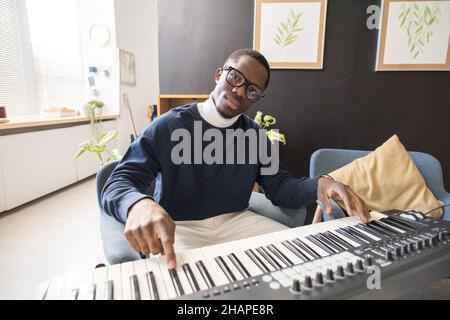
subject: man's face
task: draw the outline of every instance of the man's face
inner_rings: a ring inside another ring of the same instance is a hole
[[[215,76],[216,82],[216,86],[213,92],[213,96],[218,112],[224,117],[231,118],[246,111],[255,103],[246,97],[246,86],[234,87],[227,82],[226,78],[228,71],[218,69]],[[261,63],[252,57],[244,55],[240,57],[238,61],[228,61],[227,66],[230,66],[237,70],[251,83],[255,85],[262,90],[264,90],[266,81],[268,76],[267,71]]]

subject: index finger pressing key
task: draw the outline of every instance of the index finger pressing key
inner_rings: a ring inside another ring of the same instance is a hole
[[[163,249],[164,253],[166,256],[166,260],[169,268],[172,269],[176,268],[176,257],[174,248],[173,243],[174,245],[174,230],[171,229],[173,228],[166,228],[159,226],[157,231],[159,235]]]

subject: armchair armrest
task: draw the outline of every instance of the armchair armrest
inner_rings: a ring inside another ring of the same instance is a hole
[[[306,210],[304,207],[297,209],[283,208],[273,205],[270,200],[267,199],[264,194],[253,191],[249,201],[249,205],[248,209],[285,225],[289,227],[296,227],[304,225],[306,214]]]
[[[438,199],[444,202],[444,205],[450,205],[450,193],[445,192],[438,195],[437,196]],[[445,207],[444,209],[443,207],[444,214],[442,218],[443,220],[450,221],[450,207]]]

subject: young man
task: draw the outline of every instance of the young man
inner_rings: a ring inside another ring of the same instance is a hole
[[[255,181],[261,185],[267,198],[280,207],[299,208],[313,202],[318,198],[323,202],[328,212],[332,211],[329,198],[342,199],[350,215],[359,215],[363,222],[368,222],[368,210],[364,203],[349,187],[325,177],[295,179],[278,165],[275,152],[269,152],[272,161],[270,169],[261,159],[251,161],[252,156],[261,155],[261,149],[272,145],[259,128],[244,112],[263,96],[270,79],[270,68],[264,56],[254,50],[242,49],[231,54],[222,68],[217,69],[215,76],[216,85],[208,100],[200,104],[193,104],[174,109],[155,120],[131,146],[105,185],[102,195],[102,201],[106,212],[125,224],[124,235],[133,249],[144,254],[165,253],[169,268],[174,268],[176,264],[175,249],[180,250],[203,246],[285,229],[284,225],[247,210],[249,200]],[[150,197],[144,192],[156,176],[156,186],[154,196]],[[260,143],[250,137],[253,130]],[[238,144],[248,138],[249,145]]]

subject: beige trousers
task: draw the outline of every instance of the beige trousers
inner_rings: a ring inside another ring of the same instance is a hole
[[[176,221],[175,238],[174,248],[176,252],[197,248],[240,239],[288,229],[288,227],[271,219],[248,210],[243,211],[225,214],[201,220],[191,221]]]

